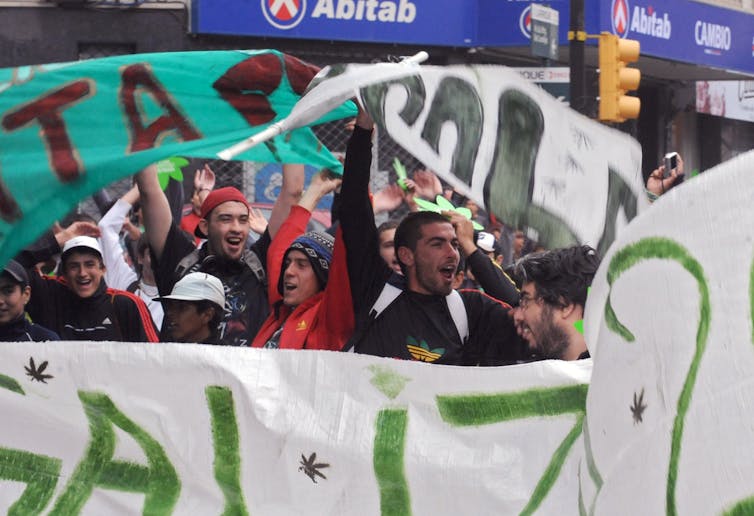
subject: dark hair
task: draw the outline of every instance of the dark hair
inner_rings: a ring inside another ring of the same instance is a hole
[[[197,313],[201,313],[209,309],[214,309],[214,315],[208,323],[208,328],[212,333],[216,332],[225,315],[224,309],[214,302],[207,300],[201,300],[197,301],[192,301],[196,306]]]
[[[401,247],[406,247],[413,251],[416,251],[416,245],[422,234],[421,227],[434,223],[449,223],[449,220],[439,213],[428,211],[411,212],[401,221],[396,230],[394,238],[394,245],[396,252],[396,257],[405,276],[406,273],[405,266],[398,256],[398,249]]]
[[[385,231],[392,230],[390,229],[395,229],[400,225],[400,221],[396,219],[391,219],[385,222],[384,222],[377,227],[377,232],[378,236]]]
[[[538,295],[551,305],[564,306],[573,303],[584,307],[588,289],[600,264],[600,257],[594,249],[587,245],[583,245],[529,254],[516,262],[513,272],[517,282],[521,284],[531,282],[535,284]]]

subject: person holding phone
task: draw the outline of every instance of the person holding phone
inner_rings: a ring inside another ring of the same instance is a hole
[[[684,175],[684,168],[683,161],[680,154],[674,152],[667,154],[663,164],[654,170],[647,179],[646,189],[650,195],[650,200],[654,201],[658,197],[682,182]]]

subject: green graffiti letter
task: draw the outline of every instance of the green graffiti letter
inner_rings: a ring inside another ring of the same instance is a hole
[[[436,153],[440,153],[440,136],[447,122],[452,122],[455,126],[458,136],[452,159],[451,168],[452,173],[467,184],[471,185],[476,156],[481,141],[483,120],[483,110],[481,101],[474,87],[466,81],[458,78],[449,77],[443,79],[440,83],[431,104],[430,111],[422,132],[422,137],[432,148]]]
[[[686,414],[689,406],[701,360],[705,350],[710,321],[710,305],[709,292],[702,267],[683,246],[673,241],[663,238],[645,238],[618,251],[613,257],[608,268],[607,275],[608,283],[611,287],[621,274],[640,262],[651,259],[672,260],[678,263],[697,280],[700,298],[700,310],[696,338],[696,348],[677,403],[677,411],[674,421],[672,432],[671,451],[666,492],[666,511],[668,515],[673,516],[677,514],[675,495],[679,461]],[[605,306],[605,320],[607,327],[631,343],[635,340],[634,336],[616,317],[608,294]]]
[[[373,466],[379,486],[381,514],[387,516],[407,516],[411,514],[410,495],[404,472],[404,459],[405,437],[408,418],[406,409],[384,409],[379,412],[376,421],[376,432],[374,444]]]
[[[566,247],[578,243],[576,236],[566,223],[545,209],[532,203],[535,163],[544,128],[544,119],[539,107],[524,91],[508,90],[502,94],[499,101],[498,128],[493,162],[484,186],[484,202],[491,212],[513,227],[529,226],[538,230],[540,242],[549,248]]]
[[[627,221],[633,220],[637,213],[637,199],[629,186],[618,173],[609,168],[609,177],[608,196],[606,206],[606,212],[605,227],[597,248],[598,253],[603,257],[610,245],[615,240],[616,230],[616,221],[619,208],[623,208]]]
[[[407,125],[412,126],[416,121],[424,106],[426,98],[426,93],[423,81],[420,76],[410,76],[405,78],[393,81],[386,82],[362,88],[361,93],[366,108],[376,123],[382,127],[385,127],[385,100],[388,90],[393,86],[397,85],[403,87],[406,91],[408,95],[405,105],[399,114],[401,118]]]
[[[547,495],[557,479],[571,448],[581,432],[588,384],[549,388],[542,388],[510,393],[467,395],[450,396],[452,395],[437,396],[437,404],[442,419],[453,426],[476,426],[534,417],[553,416],[571,413],[577,414],[576,422],[554,453],[549,463],[521,514],[533,514]]]
[[[79,391],[79,396],[89,422],[91,439],[83,458],[74,471],[64,491],[57,500],[50,514],[59,515],[78,514],[89,498],[95,486],[127,492],[140,492],[146,494],[142,513],[152,515],[171,514],[180,493],[180,482],[173,466],[159,443],[118,409],[107,395],[102,393]],[[131,462],[113,459],[116,443],[116,435],[111,425],[116,426],[134,438],[147,456],[148,467]]]
[[[232,392],[229,388],[217,386],[208,386],[205,390],[211,417],[213,445],[215,451],[214,470],[215,478],[225,498],[225,508],[222,514],[226,516],[248,514],[240,484],[240,468],[241,462],[239,448],[239,437]]]
[[[8,510],[8,515],[22,515],[39,514],[46,506],[52,496],[59,477],[62,461],[48,456],[33,454],[25,451],[0,448],[0,479],[26,483],[27,485],[21,496]]]

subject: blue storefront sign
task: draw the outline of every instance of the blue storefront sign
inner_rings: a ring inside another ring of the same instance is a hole
[[[288,38],[455,46],[468,46],[473,44],[476,21],[478,15],[476,2],[471,0],[194,0],[192,4],[192,31],[199,33],[249,35]]]
[[[192,32],[204,33],[264,36],[272,37],[381,43],[473,47],[530,46],[531,30],[531,0],[194,0],[192,4]],[[594,34],[604,31],[640,41],[642,54],[664,59],[754,74],[754,15],[689,0],[585,0],[585,24],[587,33]],[[568,45],[567,34],[570,24],[570,0],[549,0],[541,3],[559,11],[558,43]],[[595,45],[594,40],[588,40],[586,44]]]
[[[754,15],[687,0],[665,0],[659,3],[646,0],[607,0],[600,3],[599,28],[619,36],[640,41],[642,55],[649,55],[666,59],[754,74]]]

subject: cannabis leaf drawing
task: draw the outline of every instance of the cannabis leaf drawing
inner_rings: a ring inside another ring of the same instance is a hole
[[[435,203],[419,198],[415,198],[414,200],[419,207],[421,211],[430,211],[440,213],[443,211],[455,211],[468,219],[471,219],[471,211],[465,207],[457,207],[441,195],[437,194]],[[474,229],[480,231],[484,229],[484,227],[476,222],[472,221]]]
[[[31,381],[35,380],[43,383],[47,383],[46,380],[54,378],[54,376],[47,374],[43,374],[48,365],[48,361],[43,362],[37,367],[32,357],[30,357],[29,366],[24,366],[27,376],[31,377]]]
[[[317,483],[316,476],[326,479],[328,478],[318,470],[320,469],[329,467],[329,464],[325,463],[315,463],[316,457],[316,452],[312,452],[308,459],[302,453],[300,462],[301,466],[297,470],[302,471],[315,483]]]
[[[181,168],[189,163],[187,159],[179,157],[170,157],[156,163],[157,174],[161,189],[164,191],[168,183],[171,178],[179,182],[183,182],[183,174]]]
[[[643,403],[644,389],[642,388],[641,392],[638,397],[636,393],[633,394],[633,405],[629,406],[632,413],[635,424],[643,422],[643,413],[647,406],[647,405]]]

